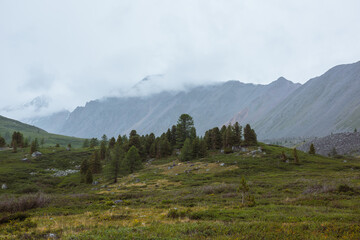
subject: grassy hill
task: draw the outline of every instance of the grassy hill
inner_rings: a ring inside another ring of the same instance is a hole
[[[174,157],[146,162],[143,169],[133,174],[119,178],[116,184],[109,183],[104,174],[96,175],[94,179],[100,183],[96,185],[88,185],[80,182],[80,173],[75,173],[60,177],[53,176],[63,170],[76,170],[83,159],[88,158],[92,153],[92,149],[79,149],[69,152],[62,148],[44,148],[42,157],[25,162],[20,160],[27,151],[15,153],[8,151],[0,151],[0,184],[6,183],[9,188],[0,190],[0,211],[3,215],[0,219],[0,238],[46,239],[52,236],[63,239],[360,239],[360,160],[355,158],[330,158],[298,152],[300,163],[296,165],[292,157],[292,150],[275,146],[261,145],[262,151],[253,155],[248,152],[235,153],[226,155],[213,152],[208,157],[190,162],[180,162]],[[15,210],[10,211],[9,201],[23,203],[25,199],[36,198],[37,208],[26,210],[20,214]],[[241,203],[242,196],[238,190],[243,176],[249,185],[249,193],[255,200],[249,199],[244,204]],[[284,162],[279,159],[283,150],[288,157],[289,162]],[[42,190],[42,195],[31,195]],[[15,219],[7,222],[6,219]]]
[[[66,146],[70,143],[74,147],[82,147],[83,139],[72,137],[65,136],[54,134],[49,133],[39,128],[11,119],[0,116],[0,136],[4,137],[8,144],[11,140],[11,136],[14,131],[19,131],[24,134],[25,139],[27,137],[31,139],[38,138],[39,142],[44,137],[44,142],[46,146],[58,144],[62,146]]]

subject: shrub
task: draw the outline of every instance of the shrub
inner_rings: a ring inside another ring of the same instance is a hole
[[[354,192],[354,189],[346,184],[341,184],[343,185],[339,185],[338,188],[338,192]]]
[[[31,209],[45,206],[50,202],[50,198],[49,197],[45,195],[40,193],[41,194],[27,194],[22,196],[18,198],[12,197],[6,197],[0,201],[0,212],[10,212],[12,213],[24,211]]]

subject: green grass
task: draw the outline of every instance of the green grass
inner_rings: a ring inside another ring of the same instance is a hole
[[[24,164],[20,159],[27,151],[15,153],[8,151],[0,152],[0,183],[6,182],[10,188],[6,190],[0,190],[1,197],[8,195],[19,197],[37,191],[43,191],[51,200],[47,206],[26,210],[26,220],[18,220],[17,216],[4,212],[6,219],[16,219],[8,223],[0,224],[0,238],[47,239],[51,233],[62,239],[360,239],[360,160],[355,158],[330,158],[298,152],[300,163],[296,165],[292,157],[292,150],[275,146],[260,145],[266,154],[259,154],[254,157],[245,153],[224,155],[213,152],[206,158],[179,165],[175,157],[153,161],[143,169],[131,175],[119,178],[117,184],[110,184],[103,175],[95,175],[100,185],[87,185],[80,182],[80,175],[76,173],[65,177],[53,177],[52,172],[45,170],[50,168],[65,169],[74,169],[82,160],[91,156],[92,150],[82,149],[70,151],[60,148],[47,148],[41,149],[45,156]],[[248,202],[241,204],[241,194],[237,191],[242,175],[247,180],[250,189],[249,193],[254,196],[255,204]],[[282,162],[280,158],[282,150],[289,156],[289,163]],[[31,171],[39,174],[30,175]],[[170,169],[174,162],[176,166]]]
[[[49,133],[37,127],[22,123],[18,121],[0,116],[0,136],[5,137],[8,144],[9,144],[11,140],[11,136],[14,131],[20,131],[24,136],[24,138],[29,138],[33,140],[38,137],[39,144],[41,139],[44,139],[44,146],[53,146],[58,143],[61,146],[66,147],[70,143],[73,147],[78,148],[82,146],[84,139],[66,136],[54,134]]]

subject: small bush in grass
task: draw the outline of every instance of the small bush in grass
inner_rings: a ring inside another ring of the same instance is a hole
[[[18,197],[20,198],[10,197],[6,197],[1,200],[0,201],[0,212],[12,212],[10,213],[25,211],[30,209],[37,208],[45,206],[50,202],[50,198],[47,196],[43,194],[39,193],[40,194],[28,194]]]
[[[338,186],[338,191],[341,192],[354,192],[354,189],[346,184],[343,184]]]
[[[6,215],[6,216],[0,218],[0,224],[9,223],[7,222],[14,221],[23,221],[30,216],[29,214],[21,212],[13,214],[10,215]]]
[[[176,208],[172,208],[174,209],[170,209],[167,215],[168,218],[172,218],[174,219],[179,218],[183,218],[189,215],[190,215],[191,211],[190,209],[189,209],[185,211],[181,211]]]

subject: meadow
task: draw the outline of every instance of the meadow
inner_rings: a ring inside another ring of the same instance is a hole
[[[108,180],[105,173],[93,176],[96,184],[82,184],[79,171],[62,176],[66,170],[77,170],[82,160],[91,156],[93,149],[73,149],[67,152],[65,148],[48,147],[39,149],[44,155],[25,162],[21,160],[29,150],[21,148],[16,154],[9,151],[0,151],[0,184],[6,184],[8,189],[0,189],[0,239],[360,239],[360,159],[355,157],[330,158],[298,152],[300,162],[296,164],[292,156],[292,149],[269,145],[260,144],[261,151],[251,155],[250,151],[259,149],[255,147],[245,152],[222,154],[218,152],[210,152],[208,157],[188,162],[180,162],[175,156],[164,159],[152,159],[144,162],[144,168],[130,175],[119,177],[115,184]],[[248,191],[242,204],[242,193],[239,189],[242,177],[247,180]],[[287,156],[287,161],[281,160],[282,150]]]

